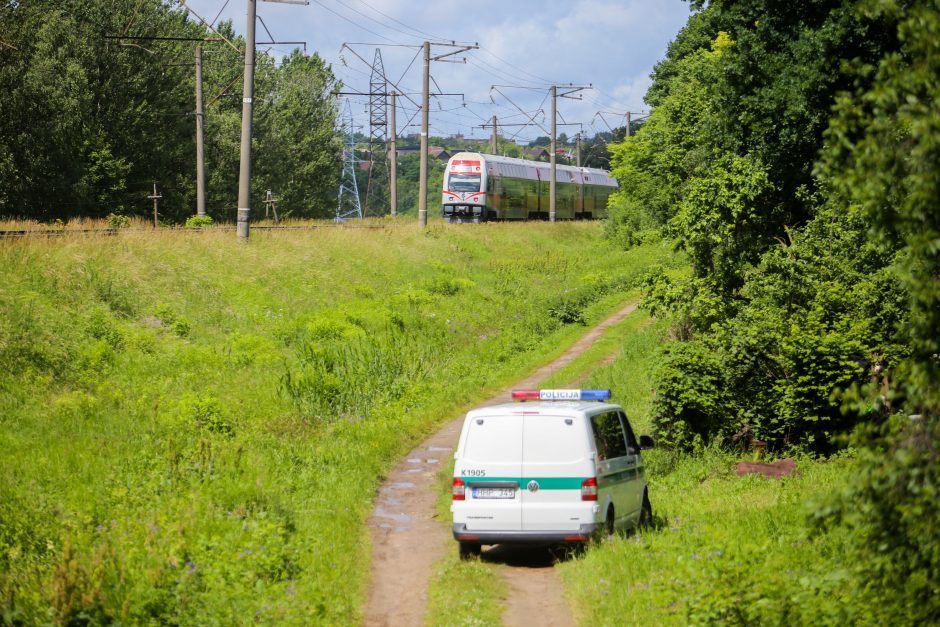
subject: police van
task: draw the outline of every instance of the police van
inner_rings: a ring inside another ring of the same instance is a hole
[[[515,390],[511,397],[519,402],[474,409],[466,415],[456,452],[452,492],[453,536],[459,543],[461,557],[480,553],[481,545],[583,543],[596,535],[647,524],[653,517],[643,470],[641,451],[654,445],[649,435],[637,439],[621,406],[609,403],[610,390],[555,390]]]

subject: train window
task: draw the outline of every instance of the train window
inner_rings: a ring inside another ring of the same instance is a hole
[[[460,174],[450,173],[449,178],[448,191],[455,192],[476,192],[480,191],[481,181],[481,176],[478,174]]]

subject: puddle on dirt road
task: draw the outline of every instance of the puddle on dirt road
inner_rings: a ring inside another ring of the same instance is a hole
[[[385,487],[391,490],[408,489],[413,488],[417,485],[414,482],[401,481],[397,482],[394,482]]]
[[[454,450],[450,447],[443,447],[435,446],[431,445],[433,446],[428,446],[427,449],[430,452],[448,452],[452,450]]]
[[[401,523],[411,522],[412,518],[409,514],[401,513],[392,513],[387,511],[381,507],[377,507],[374,511],[374,516],[380,518],[391,520]]]

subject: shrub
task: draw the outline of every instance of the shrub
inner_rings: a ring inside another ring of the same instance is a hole
[[[200,396],[186,395],[180,403],[180,414],[185,422],[194,425],[200,429],[208,432],[228,436],[234,435],[234,427],[230,420],[224,416],[220,402],[217,398],[210,396]]]
[[[199,215],[195,215],[187,218],[185,224],[185,228],[190,229],[200,229],[206,227],[212,226],[214,222],[210,216],[206,215],[201,216]]]
[[[473,287],[474,283],[467,279],[457,277],[445,276],[438,276],[428,282],[426,288],[429,293],[444,296],[453,296],[465,289]]]
[[[118,229],[127,228],[131,226],[130,220],[127,216],[111,213],[106,217],[107,227],[110,229]]]
[[[174,333],[180,337],[187,337],[191,329],[191,324],[188,319],[174,312],[168,305],[162,304],[157,307],[154,314],[162,323],[170,328]]]

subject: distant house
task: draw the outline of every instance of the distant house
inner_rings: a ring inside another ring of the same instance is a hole
[[[443,161],[447,161],[451,158],[451,153],[446,150],[448,149],[441,147],[433,146],[428,148],[428,154],[433,157],[439,160]]]
[[[444,161],[448,161],[452,154],[442,147],[430,146],[428,149],[428,154],[433,158]],[[404,147],[402,148],[397,148],[396,152],[398,156],[405,156],[420,153],[420,147]]]
[[[537,147],[535,148],[527,148],[523,149],[523,154],[526,159],[535,160],[545,160],[549,159],[550,155],[546,149]]]

